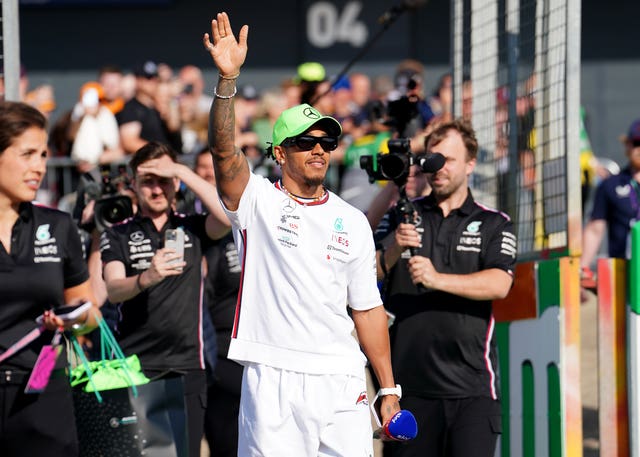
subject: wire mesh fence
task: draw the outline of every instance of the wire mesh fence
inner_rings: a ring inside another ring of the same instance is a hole
[[[476,131],[480,149],[477,166],[470,184],[475,198],[510,215],[515,224],[518,237],[520,259],[573,254],[579,251],[580,237],[580,213],[578,129],[579,123],[579,18],[580,13],[579,2],[572,0],[455,0],[452,4],[452,46],[454,115],[470,119]]]

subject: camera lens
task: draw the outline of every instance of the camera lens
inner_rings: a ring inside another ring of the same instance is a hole
[[[380,160],[380,168],[381,172],[387,179],[394,180],[400,178],[403,174],[408,173],[408,171],[410,164],[407,156],[402,154],[395,154],[392,153],[383,155]]]
[[[105,208],[104,211],[103,217],[105,221],[112,224],[123,220],[127,217],[126,214],[126,209],[121,202],[117,201],[111,205]]]
[[[133,209],[131,199],[126,196],[115,196],[97,200],[95,208],[95,217],[96,225],[100,231],[114,224],[122,221],[133,215]]]

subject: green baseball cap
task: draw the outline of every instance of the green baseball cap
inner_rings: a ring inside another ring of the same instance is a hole
[[[307,104],[301,104],[283,111],[274,124],[273,133],[273,146],[279,146],[285,140],[296,136],[306,131],[311,127],[316,125],[320,128],[326,131],[329,136],[339,137],[342,132],[341,124],[335,119],[329,116],[324,116],[315,108]]]
[[[297,77],[299,81],[316,82],[321,82],[325,80],[326,74],[325,69],[323,65],[317,62],[305,62],[307,63],[300,64],[297,69]]]

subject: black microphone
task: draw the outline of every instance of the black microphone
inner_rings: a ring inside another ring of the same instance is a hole
[[[392,21],[395,20],[398,15],[405,11],[418,9],[426,4],[428,0],[402,0],[400,4],[392,7],[388,10],[383,13],[378,19],[378,23],[382,25],[386,25]]]
[[[441,169],[444,165],[446,160],[444,156],[440,153],[436,152],[427,153],[417,154],[415,158],[415,163],[421,168],[422,172],[427,173],[432,173],[436,172]]]

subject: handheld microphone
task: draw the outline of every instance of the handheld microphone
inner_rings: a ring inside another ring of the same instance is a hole
[[[385,441],[407,441],[413,439],[417,436],[417,421],[411,412],[407,410],[400,410],[383,426],[374,431],[373,438]]]
[[[369,404],[372,414],[378,427],[373,433],[373,438],[385,441],[407,441],[416,437],[418,432],[417,427],[417,422],[413,414],[407,410],[401,410],[396,413],[382,426],[375,407],[376,402],[380,395],[380,390]],[[401,388],[397,384],[396,388]]]
[[[400,14],[405,11],[418,9],[427,3],[427,0],[403,0],[400,4],[392,7],[388,10],[383,13],[378,19],[378,23],[382,25],[386,25],[392,21]]]

